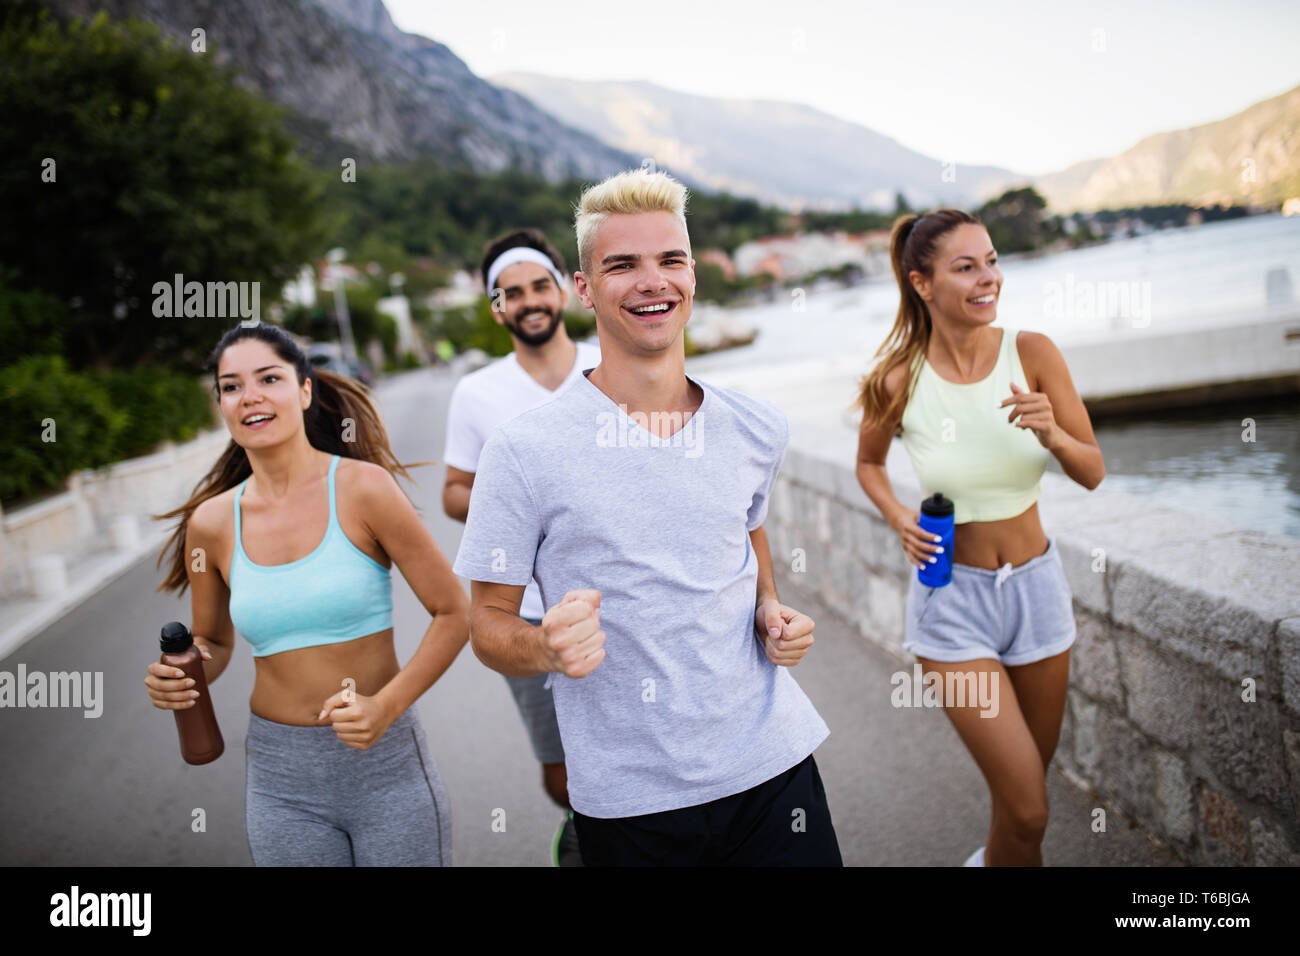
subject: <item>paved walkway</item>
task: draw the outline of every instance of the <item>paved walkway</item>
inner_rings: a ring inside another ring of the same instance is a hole
[[[179,758],[173,719],[150,705],[143,684],[145,665],[157,656],[157,629],[168,620],[190,620],[188,603],[153,591],[160,577],[149,556],[1,661],[0,669],[103,671],[103,716],[93,720],[71,710],[0,709],[0,747],[6,771],[0,789],[0,865],[250,865],[243,820],[244,740],[254,665],[242,642],[225,674],[214,686],[214,701],[227,744],[226,754],[210,766],[188,767]],[[817,645],[793,672],[833,731],[816,754],[847,865],[958,865],[984,838],[989,816],[984,780],[941,712],[892,708],[889,678],[901,666],[814,602],[796,604],[817,620]],[[452,802],[456,865],[548,865],[550,841],[561,815],[542,793],[539,773],[504,680],[483,666],[467,647],[442,680],[416,704]],[[1058,865],[1177,865],[1177,858],[1109,808],[1107,833],[1095,835],[1090,826],[1096,801],[1053,769],[1049,781],[1052,815],[1044,850],[1045,862]],[[386,381],[379,393],[397,452],[404,461],[439,460],[451,381],[447,373],[421,371]],[[413,496],[442,550],[454,557],[462,527],[441,514],[441,467],[419,468]],[[400,574],[393,577],[398,658],[409,658],[428,619]],[[192,832],[194,809],[205,811],[206,832]],[[506,832],[492,830],[493,812],[506,810]],[[782,583],[783,597],[795,604],[789,582]]]

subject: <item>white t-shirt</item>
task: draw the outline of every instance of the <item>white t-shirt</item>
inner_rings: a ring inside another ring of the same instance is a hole
[[[532,408],[551,400],[580,378],[582,371],[596,367],[602,359],[598,345],[578,341],[576,361],[565,381],[553,392],[541,385],[520,365],[514,352],[460,379],[453,391],[450,402],[443,460],[448,466],[476,474],[481,451],[488,438],[497,426]],[[520,610],[520,617],[537,620],[544,616],[544,608],[535,580],[527,584]]]

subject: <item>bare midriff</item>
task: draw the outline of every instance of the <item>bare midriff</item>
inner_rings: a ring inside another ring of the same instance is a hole
[[[1036,502],[1020,514],[1012,518],[994,521],[970,522],[954,525],[954,563],[992,570],[1002,567],[1008,563],[1016,567],[1044,553],[1048,546],[1047,538],[1042,528]]]
[[[316,720],[326,700],[346,687],[344,680],[351,677],[356,694],[369,697],[378,693],[400,670],[394,649],[393,630],[389,629],[346,642],[295,649],[264,657],[255,657],[256,677],[249,707],[255,715],[274,722],[303,726],[326,726],[332,723],[330,719]]]

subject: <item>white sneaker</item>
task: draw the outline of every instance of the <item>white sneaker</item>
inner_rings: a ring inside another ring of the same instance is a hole
[[[984,867],[984,853],[985,847],[981,847],[973,852],[963,864],[964,867]]]

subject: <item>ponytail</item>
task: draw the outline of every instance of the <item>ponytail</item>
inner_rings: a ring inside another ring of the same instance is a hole
[[[396,459],[385,428],[366,385],[325,370],[314,368],[293,338],[278,326],[262,323],[252,326],[238,326],[225,334],[206,362],[213,375],[215,390],[219,359],[229,345],[249,337],[269,344],[281,359],[294,367],[299,382],[311,381],[311,403],[304,413],[304,428],[309,444],[320,451],[378,464],[394,476],[412,480],[406,466]],[[189,521],[200,504],[244,482],[252,473],[246,450],[232,439],[214,465],[196,485],[189,499],[177,509],[152,517],[156,520],[179,519],[158,558],[157,567],[168,566],[167,576],[157,590],[183,593],[188,585],[185,544]]]
[[[910,281],[909,275],[913,270],[931,276],[932,261],[938,239],[961,224],[981,224],[978,219],[961,210],[945,208],[923,215],[904,215],[895,220],[890,234],[890,260],[900,294],[899,307],[893,326],[874,356],[879,360],[861,381],[854,408],[862,411],[864,429],[875,428],[888,421],[900,421],[929,342],[932,325],[927,305]],[[888,373],[902,363],[907,369],[905,385],[890,398],[886,393],[885,380]],[[901,434],[901,424],[894,431]]]

